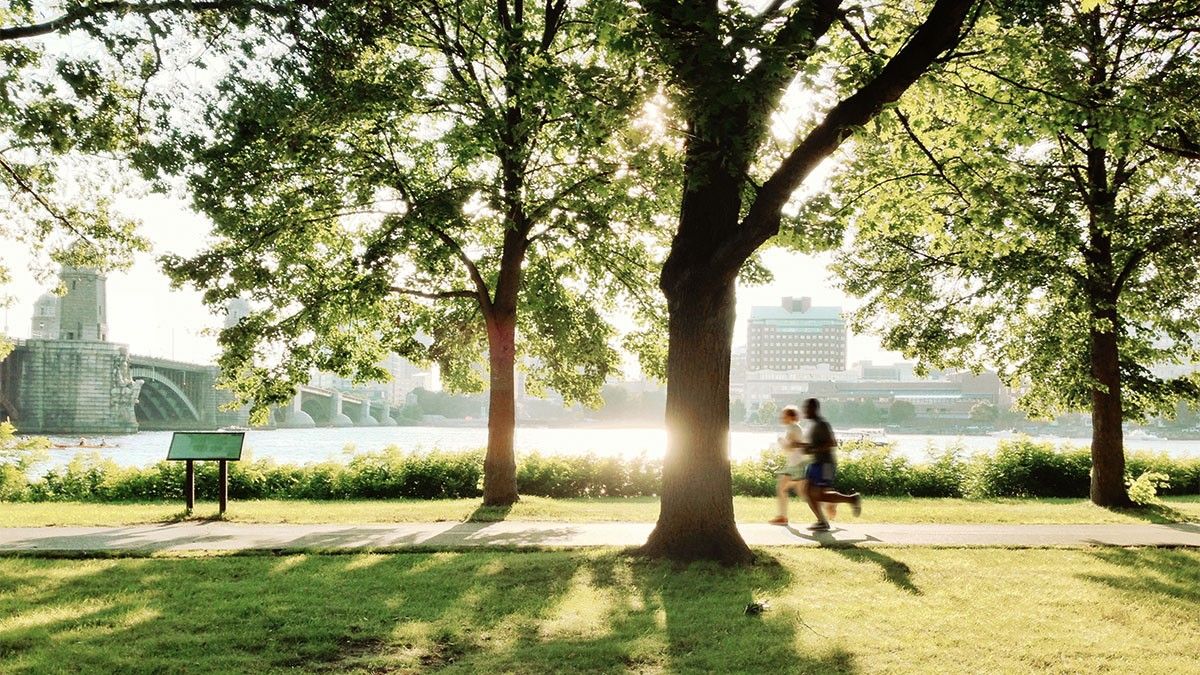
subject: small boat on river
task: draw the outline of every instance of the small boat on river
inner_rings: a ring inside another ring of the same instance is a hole
[[[85,438],[81,438],[76,442],[72,442],[52,441],[51,446],[57,449],[108,449],[120,447],[119,444],[112,444],[108,443],[102,439],[99,442],[91,441]]]

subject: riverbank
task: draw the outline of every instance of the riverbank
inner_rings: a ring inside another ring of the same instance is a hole
[[[657,497],[566,499],[526,497],[509,509],[483,508],[478,499],[309,501],[299,500],[252,500],[232,502],[222,520],[230,522],[320,524],[519,521],[578,523],[583,522],[655,522],[660,511]],[[1164,498],[1164,506],[1141,509],[1104,509],[1082,499],[930,499],[889,497],[867,498],[862,516],[856,519],[846,509],[835,522],[913,524],[1114,524],[1200,522],[1200,496]],[[103,504],[83,502],[4,503],[0,509],[0,527],[85,526],[110,526],[217,519],[215,503],[202,502],[189,517],[179,501],[145,501]],[[762,523],[775,515],[775,499],[762,497],[734,497],[735,518],[742,523]],[[789,509],[796,524],[805,525],[811,516],[804,504],[793,498]]]

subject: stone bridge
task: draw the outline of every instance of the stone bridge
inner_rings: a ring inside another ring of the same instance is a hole
[[[11,419],[22,432],[36,434],[133,433],[140,430],[198,430],[247,425],[247,409],[222,410],[232,399],[228,393],[214,388],[218,373],[217,367],[129,354],[125,346],[107,342],[34,339],[17,342],[12,353],[0,365],[0,420]],[[275,426],[290,428],[395,425],[389,403],[346,395],[334,390],[302,386],[291,404],[273,411],[272,421]]]
[[[276,409],[273,413],[273,421],[278,427],[291,428],[370,426],[394,426],[397,422],[392,418],[392,405],[385,401],[371,400],[344,394],[338,391],[302,385],[290,405]]]

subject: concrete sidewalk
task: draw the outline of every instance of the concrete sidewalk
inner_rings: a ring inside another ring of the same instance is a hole
[[[569,523],[535,522],[380,524],[344,525],[251,524],[214,521],[108,527],[66,527],[0,528],[0,552],[33,551],[242,551],[246,550],[507,547],[629,547],[643,544],[654,525],[650,523]],[[836,526],[832,532],[815,534],[796,526],[783,527],[760,524],[740,524],[739,529],[750,546],[822,545],[831,546],[978,546],[1036,547],[1049,546],[1173,546],[1200,547],[1200,524],[1016,525],[856,524]]]

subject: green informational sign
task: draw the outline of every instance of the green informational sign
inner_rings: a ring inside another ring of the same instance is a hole
[[[224,460],[239,461],[241,456],[244,440],[244,432],[175,432],[169,450],[167,460]]]

